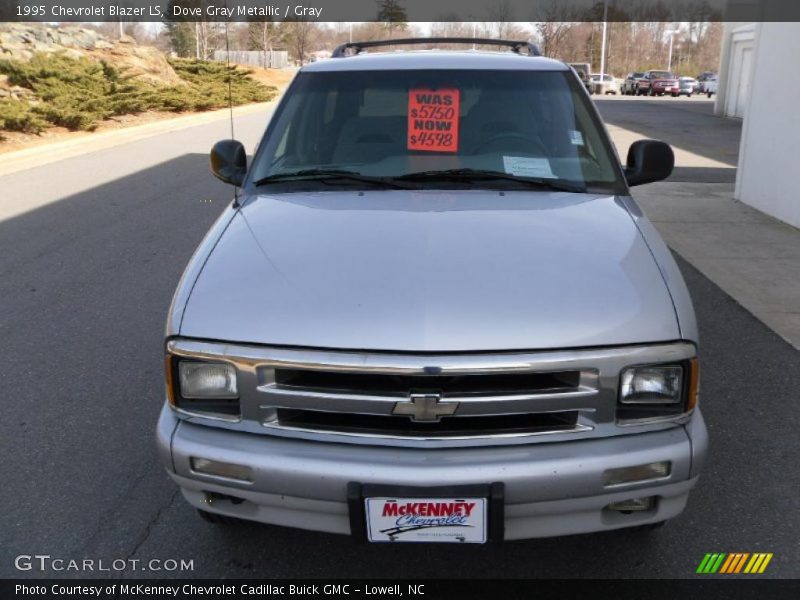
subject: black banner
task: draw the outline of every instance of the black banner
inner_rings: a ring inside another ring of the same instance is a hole
[[[491,22],[600,21],[620,22],[643,21],[719,21],[740,22],[763,21],[800,21],[800,3],[792,0],[457,0],[131,0],[1,0],[0,5],[0,21],[15,22],[106,22],[129,21],[155,22],[164,21],[291,21],[306,20],[320,22]]]
[[[750,600],[792,599],[800,597],[800,580],[746,580],[745,576],[714,579],[703,579],[699,575],[697,579],[676,580],[488,580],[187,580],[0,580],[0,596],[3,600],[40,598],[51,599],[187,600],[201,598],[219,600],[239,598],[257,599],[311,598],[326,599],[373,600],[399,597],[422,600],[469,600],[475,598],[490,600],[562,600],[572,598],[599,600],[666,600],[723,599]]]

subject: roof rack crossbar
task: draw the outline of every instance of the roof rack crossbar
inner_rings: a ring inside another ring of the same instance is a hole
[[[402,45],[427,44],[460,44],[483,45],[502,46],[511,48],[515,53],[522,54],[525,50],[529,56],[541,56],[538,46],[528,41],[522,41],[495,39],[456,37],[432,37],[428,38],[413,38],[378,40],[345,43],[338,46],[332,53],[332,58],[340,58],[359,54],[365,48]]]

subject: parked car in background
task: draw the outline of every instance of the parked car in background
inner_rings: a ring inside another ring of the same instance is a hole
[[[685,95],[691,97],[698,89],[698,82],[695,78],[689,77],[679,77],[679,95]]]
[[[623,95],[637,95],[638,91],[639,81],[644,78],[645,72],[630,72],[620,86],[620,90]]]
[[[619,84],[616,78],[608,74],[591,74],[592,85],[590,91],[592,93],[605,95],[606,94],[612,94],[617,95],[619,92]]]
[[[667,93],[677,97],[680,91],[678,77],[669,71],[655,70],[651,70],[646,72],[642,80],[640,81],[637,95],[642,94],[653,96],[655,95],[662,96]]]
[[[718,80],[717,76],[712,77],[714,78],[710,78],[705,81],[703,86],[704,92],[709,98],[714,94],[717,93],[718,85]]]
[[[713,79],[716,80],[717,74],[711,71],[706,71],[699,74],[696,78],[699,84],[698,93],[706,93],[706,82],[707,82]]]
[[[583,83],[586,90],[590,93],[592,93],[592,81],[590,76],[591,66],[589,63],[569,63],[568,65],[573,69]]]

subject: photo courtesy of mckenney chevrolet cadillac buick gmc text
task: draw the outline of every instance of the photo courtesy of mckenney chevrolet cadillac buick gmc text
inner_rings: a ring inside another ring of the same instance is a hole
[[[351,535],[374,542],[482,542],[658,525],[682,512],[704,462],[709,440],[698,403],[698,335],[691,300],[671,253],[629,194],[629,187],[666,178],[674,165],[671,147],[654,139],[634,142],[622,167],[583,83],[567,64],[540,56],[530,43],[488,40],[494,51],[394,51],[397,42],[345,43],[330,60],[311,63],[299,72],[279,105],[250,165],[240,142],[223,140],[210,153],[213,174],[242,189],[197,249],[174,296],[166,331],[166,401],[156,432],[163,463],[189,503],[211,522],[241,519]]]

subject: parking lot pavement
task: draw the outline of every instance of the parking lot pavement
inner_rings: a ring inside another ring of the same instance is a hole
[[[662,97],[604,96],[594,97],[595,103],[605,122],[622,160],[626,157],[628,148],[633,141],[644,138],[660,139],[672,145],[676,159],[676,168],[669,180],[709,183],[734,183],[741,132],[741,120],[725,119],[713,115],[713,101],[704,97]]]
[[[800,231],[733,199],[736,164],[731,157],[739,147],[741,121],[713,116],[713,103],[708,101],[680,102],[687,98],[648,98],[622,97],[619,102],[601,100],[597,104],[620,155],[624,157],[630,143],[644,136],[658,137],[671,144],[676,156],[676,170],[666,181],[634,188],[631,192],[671,247],[782,337],[800,350]],[[658,114],[660,126],[654,130],[652,123]]]
[[[224,122],[160,136],[0,178],[4,204],[0,216],[0,328],[4,417],[0,423],[4,508],[0,517],[0,577],[43,575],[35,572],[18,573],[13,566],[16,555],[41,553],[68,559],[182,559],[194,561],[192,572],[149,571],[44,573],[51,576],[341,577],[692,577],[705,552],[775,552],[765,577],[797,577],[800,560],[800,486],[797,387],[800,355],[693,267],[680,261],[696,304],[702,342],[701,402],[711,435],[711,456],[686,512],[660,531],[648,533],[618,532],[479,547],[397,546],[366,547],[346,537],[257,525],[222,528],[203,523],[184,502],[162,469],[155,452],[154,427],[163,399],[163,325],[172,292],[193,249],[230,197],[230,190],[210,177],[206,152],[213,141],[228,135]],[[240,119],[236,128],[250,149],[264,127],[265,115]]]

